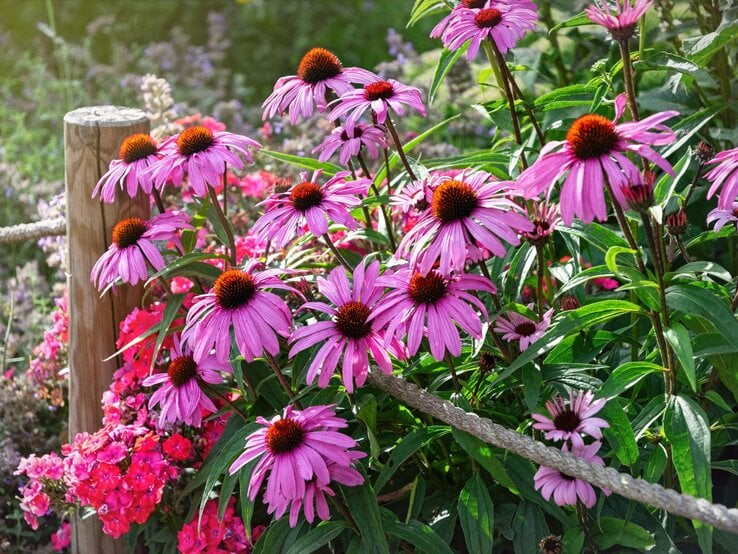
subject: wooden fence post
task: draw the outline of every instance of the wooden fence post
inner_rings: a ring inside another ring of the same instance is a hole
[[[142,298],[142,287],[123,286],[101,298],[89,279],[92,266],[109,246],[113,227],[119,220],[134,216],[149,219],[149,198],[144,194],[130,200],[125,193],[119,193],[114,204],[103,204],[99,198],[92,199],[92,191],[112,159],[118,158],[119,148],[124,138],[135,133],[149,133],[150,122],[141,110],[109,106],[81,108],[67,113],[64,118],[65,179],[66,202],[69,315],[69,426],[70,438],[81,432],[94,432],[100,429],[102,417],[101,398],[111,383],[113,373],[120,365],[120,360],[102,361],[114,352],[119,322]],[[116,554],[125,552],[125,545],[103,534],[99,520],[94,516],[83,521],[78,518],[73,524],[72,551],[78,554]]]

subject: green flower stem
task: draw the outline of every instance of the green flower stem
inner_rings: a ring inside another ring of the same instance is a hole
[[[280,384],[290,399],[290,402],[294,404],[298,409],[302,410],[303,408],[300,403],[295,397],[295,395],[281,370],[277,361],[274,356],[267,352],[265,352],[264,356]]]
[[[544,249],[542,245],[535,245],[538,269],[537,270],[537,308],[539,321],[543,320],[543,302],[544,298],[543,294],[545,263]]]
[[[229,249],[230,253],[229,258],[231,266],[235,267],[237,264],[235,240],[232,227],[224,212],[223,211],[219,202],[214,188],[208,185],[208,193],[217,216],[224,228],[229,244]]]
[[[397,248],[391,216],[385,211],[384,206],[380,205],[380,211],[383,217],[387,231],[387,235],[390,246],[393,253],[395,252]],[[370,172],[367,165],[360,152],[359,151],[357,158],[364,174],[366,178],[372,180],[372,189],[377,196],[379,196],[379,192],[374,183]]]
[[[522,147],[523,143],[518,117],[516,112],[514,95],[506,74],[501,67],[507,64],[493,41],[490,39],[482,43],[484,49],[488,59],[498,80],[499,85],[503,89],[508,102],[509,111],[511,116],[515,141]],[[528,167],[527,160],[523,151],[521,149],[521,162],[524,169]]]
[[[249,416],[245,413],[229,399],[223,394],[216,389],[210,384],[198,378],[198,384],[205,390],[213,395],[218,397],[236,413],[246,422],[249,422],[250,420]]]
[[[447,352],[445,356],[445,360],[449,368],[451,375],[454,387],[456,394],[461,394],[461,388],[459,380],[455,370],[454,362],[453,361],[453,357]]]
[[[626,96],[632,119],[636,121],[640,119],[637,105],[633,80],[633,72],[629,45],[627,39],[619,41],[620,52],[623,64],[623,77]]]
[[[152,193],[155,203],[160,214],[166,213],[166,209],[163,202],[161,195],[156,187],[152,187]]]
[[[513,91],[520,101],[534,128],[538,139],[542,146],[546,144],[545,137],[532,110],[528,104],[524,95],[517,83],[513,75],[503,57],[501,67],[504,73],[506,74]]]
[[[395,144],[399,156],[411,180],[416,181],[418,180],[410,165],[405,153],[401,142],[399,136],[390,116],[388,114],[385,123],[385,124],[391,135]]]
[[[322,236],[338,261],[345,269],[351,273],[353,269],[346,259],[340,252],[332,241],[329,235],[327,233]]]

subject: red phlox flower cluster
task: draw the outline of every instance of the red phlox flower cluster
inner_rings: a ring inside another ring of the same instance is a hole
[[[61,526],[56,532],[51,535],[51,542],[55,551],[62,551],[71,545],[71,525],[67,522],[62,522]]]
[[[103,532],[116,538],[128,532],[132,523],[144,524],[162,498],[164,488],[168,481],[177,477],[180,470],[163,455],[159,436],[145,427],[129,425],[105,426],[94,434],[81,433],[76,436],[72,443],[62,446],[65,473],[64,480],[72,497],[80,504],[94,508],[103,524]]]
[[[237,553],[249,554],[252,550],[252,546],[263,532],[265,528],[259,525],[253,529],[251,534],[252,542],[248,540],[243,523],[235,509],[235,498],[231,496],[221,521],[218,517],[218,500],[211,500],[206,504],[200,522],[196,513],[191,520],[183,526],[177,535],[178,543],[178,551],[182,554],[195,554],[204,552],[216,554]]]
[[[153,327],[161,322],[165,305],[157,302],[143,309],[135,308],[130,313],[121,323],[119,327],[119,336],[116,345],[119,349],[141,336]],[[154,353],[157,334],[153,333],[141,342],[123,351],[122,356],[124,361],[131,364],[136,376],[140,379],[146,378],[149,374]],[[162,345],[163,350],[171,347],[171,338],[167,337]]]

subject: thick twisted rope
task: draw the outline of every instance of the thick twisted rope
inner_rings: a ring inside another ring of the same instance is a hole
[[[0,244],[6,244],[23,241],[37,239],[47,236],[58,236],[66,234],[66,223],[64,217],[59,217],[43,221],[33,223],[22,224],[6,227],[0,227]]]
[[[722,530],[738,533],[738,510],[680,493],[617,471],[611,468],[591,464],[571,454],[543,444],[472,413],[465,412],[448,401],[439,398],[400,378],[386,375],[374,369],[369,372],[368,380],[371,384],[411,406],[456,428],[467,432],[493,445],[507,450],[537,463],[557,470],[567,475],[584,480],[599,487],[608,489],[624,497],[682,516],[708,524]]]

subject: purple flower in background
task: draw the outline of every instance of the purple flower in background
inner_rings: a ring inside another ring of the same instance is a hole
[[[497,318],[494,330],[502,335],[502,338],[510,342],[515,340],[519,340],[519,350],[523,353],[532,343],[541,338],[550,325],[554,310],[552,308],[545,312],[541,321],[537,322],[521,314],[511,311]]]
[[[243,168],[244,164],[239,154],[243,156],[251,163],[253,159],[250,149],[258,149],[262,146],[252,138],[223,131],[214,131],[202,126],[193,126],[168,139],[161,145],[160,152],[163,157],[147,169],[155,186],[161,190],[170,180],[177,187],[187,175],[189,185],[196,196],[205,197],[208,193],[208,186],[215,188],[222,183],[224,173],[228,164],[237,169]]]
[[[400,116],[404,115],[406,106],[415,109],[425,116],[426,110],[422,100],[420,90],[414,87],[407,86],[393,79],[375,80],[365,85],[363,89],[353,89],[343,94],[331,104],[336,104],[329,115],[329,119],[336,120],[343,116],[346,116],[345,128],[349,129],[353,128],[361,117],[367,110],[371,110],[375,116],[378,124],[384,124],[388,116],[390,109]]]
[[[456,274],[446,277],[433,269],[425,276],[408,268],[403,268],[393,273],[387,274],[378,279],[377,284],[391,289],[380,301],[372,316],[373,321],[382,328],[386,327],[386,341],[394,337],[401,339],[407,334],[408,355],[413,355],[418,351],[422,337],[427,336],[431,353],[436,360],[442,361],[447,350],[453,356],[460,356],[462,346],[458,326],[467,334],[479,340],[483,335],[482,322],[475,308],[486,320],[488,316],[484,305],[476,295],[480,292],[496,293],[496,289],[493,283],[481,275],[469,274]]]
[[[392,364],[390,355],[403,360],[406,356],[404,345],[394,337],[385,339],[385,331],[372,318],[384,289],[376,283],[379,276],[379,262],[375,261],[365,267],[361,262],[354,271],[353,290],[343,267],[333,269],[327,279],[318,278],[318,289],[333,305],[321,302],[306,302],[301,309],[309,309],[327,314],[333,319],[326,321],[320,321],[298,328],[290,338],[291,348],[289,353],[290,357],[319,343],[324,343],[314,356],[307,370],[307,382],[311,384],[319,372],[319,387],[326,387],[342,356],[342,375],[344,385],[349,393],[353,392],[355,385],[361,387],[366,380],[370,354],[384,374],[392,374]]]
[[[287,191],[277,193],[259,204],[266,206],[266,212],[257,220],[252,229],[253,233],[265,240],[269,240],[277,248],[282,248],[291,240],[305,233],[305,226],[314,236],[322,236],[328,232],[329,222],[337,222],[352,230],[357,229],[357,223],[349,211],[361,204],[360,195],[366,195],[370,183],[369,179],[344,180],[351,174],[347,171],[339,172],[321,186],[318,182],[323,170],[316,170],[309,181],[306,173],[301,173],[301,182],[294,185]]]
[[[705,179],[712,182],[712,185],[708,191],[707,198],[711,198],[714,194],[720,191],[718,202],[718,207],[723,210],[729,210],[738,197],[738,148],[732,149],[720,152],[711,160],[707,163],[711,165],[716,164],[712,169],[705,174]]]
[[[160,405],[159,427],[163,427],[167,423],[175,424],[180,422],[199,428],[202,421],[202,410],[205,409],[212,413],[218,412],[210,397],[201,390],[199,381],[210,384],[220,384],[223,380],[219,372],[230,372],[233,368],[226,362],[219,362],[214,356],[208,355],[198,362],[193,359],[191,347],[182,348],[178,339],[175,335],[170,353],[170,361],[166,372],[154,374],[143,380],[142,385],[147,387],[161,385],[151,396],[149,402],[149,410],[158,404]]]
[[[128,136],[123,140],[119,152],[119,158],[110,162],[108,171],[101,178],[94,189],[92,197],[96,197],[99,193],[102,202],[110,203],[114,202],[117,189],[125,190],[129,197],[134,197],[138,192],[139,188],[148,194],[152,191],[152,183],[150,174],[145,171],[148,167],[159,159],[158,152],[158,146],[155,140],[148,134],[139,133]]]
[[[539,18],[533,2],[515,2],[507,1],[465,2],[456,8],[433,29],[430,36],[434,38],[440,37],[445,47],[450,50],[457,50],[468,41],[469,45],[466,55],[469,60],[474,60],[483,41],[489,39],[503,55],[509,50],[529,31],[534,29]]]
[[[447,274],[452,270],[462,272],[468,255],[474,261],[481,259],[481,248],[487,249],[495,256],[504,257],[507,251],[502,239],[512,245],[520,244],[518,233],[522,231],[531,231],[534,227],[520,207],[510,198],[517,192],[510,188],[513,183],[495,181],[491,174],[483,171],[464,172],[453,178],[431,174],[425,187],[430,208],[421,217],[413,228],[405,235],[396,252],[396,257],[407,257],[412,265],[419,263],[420,272],[425,274],[440,260],[440,273]]]
[[[312,152],[320,152],[319,161],[323,162],[328,160],[339,149],[339,161],[342,165],[346,165],[352,156],[357,156],[363,147],[367,150],[372,159],[376,159],[379,155],[380,150],[388,147],[385,130],[381,126],[358,123],[352,129],[341,126],[336,127]]]
[[[550,500],[552,496],[555,503],[560,506],[576,505],[578,499],[588,508],[592,508],[596,503],[596,494],[592,485],[585,481],[571,477],[556,470],[542,465],[534,476],[534,489],[539,490],[544,499]],[[570,450],[567,444],[561,449],[565,452],[569,452],[591,464],[605,466],[604,461],[597,454],[601,446],[600,441],[584,446],[575,446]],[[602,489],[603,493],[608,496],[612,493],[606,489]]]
[[[720,231],[725,225],[734,224],[738,227],[738,202],[733,202],[732,207],[729,209],[716,208],[710,211],[707,216],[706,222],[708,226],[714,222],[714,226],[713,230],[716,232]]]
[[[308,117],[312,115],[316,104],[320,111],[325,111],[327,107],[326,94],[331,90],[339,96],[354,89],[353,83],[364,84],[374,81],[378,78],[375,74],[364,69],[354,67],[344,68],[338,58],[331,52],[323,48],[313,48],[306,53],[300,62],[296,76],[281,77],[277,81],[272,92],[262,105],[264,120],[287,111],[293,125],[298,123],[300,116]]]
[[[531,414],[536,423],[532,426],[536,429],[545,431],[545,438],[554,441],[571,441],[572,445],[581,447],[584,443],[582,438],[582,434],[590,436],[598,440],[602,439],[601,429],[609,427],[608,421],[593,416],[603,408],[607,400],[603,398],[594,401],[594,393],[590,391],[585,392],[581,389],[577,396],[571,390],[568,404],[562,397],[557,396],[546,403],[546,408],[549,412],[550,418],[540,414]]]
[[[555,141],[547,143],[536,162],[520,174],[516,184],[527,198],[533,198],[545,190],[549,194],[560,177],[568,173],[560,194],[560,208],[563,221],[569,226],[576,216],[585,224],[595,220],[604,221],[608,218],[604,190],[608,182],[617,202],[622,206],[628,205],[622,193],[622,187],[628,184],[642,182],[638,167],[626,155],[631,152],[643,157],[673,176],[673,168],[667,161],[652,149],[652,145],[665,145],[675,141],[676,133],[661,123],[679,113],[675,111],[660,112],[642,120],[617,124],[625,109],[626,97],[622,93],[615,101],[616,115],[613,121],[596,114],[586,114],[575,120],[569,128],[565,141]]]
[[[595,4],[585,8],[585,13],[590,20],[606,28],[615,40],[626,40],[632,37],[639,20],[653,5],[653,0],[636,0],[631,6],[631,0],[614,0],[615,13],[613,13],[612,8],[606,0],[595,0]]]
[[[247,438],[245,451],[234,461],[229,470],[231,475],[252,460],[260,458],[251,475],[248,490],[249,499],[254,500],[264,480],[268,476],[264,500],[270,506],[269,511],[277,511],[280,515],[294,503],[306,503],[306,515],[313,509],[311,495],[317,492],[312,482],[323,491],[334,480],[351,484],[361,484],[364,477],[351,467],[354,460],[365,455],[360,451],[349,450],[357,446],[357,442],[349,436],[336,430],[347,427],[346,420],[336,416],[333,405],[320,405],[309,407],[301,411],[289,406],[285,408],[283,418],[278,415],[268,421],[259,415],[256,421],[265,427],[254,432]],[[324,497],[320,494],[319,505],[319,515],[326,515],[323,506]],[[334,464],[343,468],[342,472],[334,467],[332,473],[330,467]]]
[[[178,232],[183,229],[192,229],[188,215],[174,212],[166,212],[146,221],[136,217],[128,218],[117,223],[113,229],[111,245],[92,267],[91,279],[99,291],[113,284],[119,279],[123,282],[133,285],[148,278],[147,261],[157,272],[165,267],[165,262],[161,254],[152,241],[157,240],[179,242]]]
[[[195,360],[201,360],[208,356],[214,347],[217,361],[227,362],[231,352],[231,338],[230,329],[234,330],[236,344],[239,351],[249,363],[266,352],[276,356],[280,349],[277,335],[288,337],[292,321],[291,313],[284,300],[266,289],[279,289],[294,292],[293,288],[281,281],[277,276],[282,270],[275,269],[258,272],[254,270],[258,262],[252,260],[242,269],[229,269],[217,278],[211,291],[196,297],[193,305],[188,312],[182,338],[184,342],[191,344]]]

